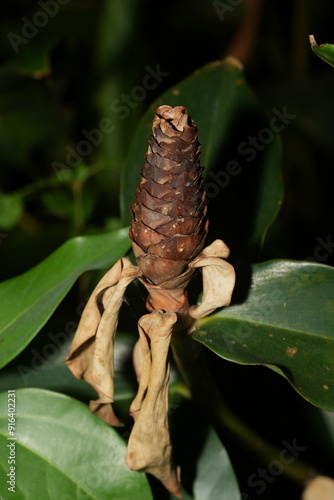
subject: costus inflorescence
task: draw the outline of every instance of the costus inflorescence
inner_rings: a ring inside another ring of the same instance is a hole
[[[145,164],[141,171],[141,177],[136,194],[136,201],[132,208],[132,222],[130,232],[137,263],[148,283],[168,288],[172,287],[170,281],[178,277],[186,270],[188,265],[202,250],[208,230],[207,211],[200,162],[200,145],[198,141],[197,125],[188,115],[183,106],[172,107],[164,105],[156,109]]]

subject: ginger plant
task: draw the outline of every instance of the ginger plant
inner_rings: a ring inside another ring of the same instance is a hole
[[[173,462],[167,414],[168,410],[169,346],[173,335],[187,335],[193,331],[196,319],[210,314],[217,308],[229,305],[235,282],[234,267],[225,260],[229,255],[229,248],[219,239],[204,249],[208,228],[206,197],[202,182],[197,125],[188,115],[182,106],[172,107],[165,105],[156,109],[145,165],[141,171],[141,177],[132,209],[132,220],[130,236],[138,266],[133,266],[129,259],[121,258],[104,276],[94,290],[83,313],[75,336],[66,363],[76,377],[84,379],[96,389],[99,399],[90,402],[90,410],[112,425],[121,424],[112,407],[114,396],[114,343],[118,322],[118,317],[126,288],[136,278],[144,285],[148,293],[146,304],[149,314],[142,316],[138,322],[139,339],[134,349],[134,366],[139,384],[137,394],[130,407],[130,412],[135,422],[129,438],[126,461],[130,469],[152,474],[160,480],[168,490],[180,497],[180,470]],[[197,267],[201,268],[203,277],[203,295],[201,304],[190,306],[187,296],[187,287]]]

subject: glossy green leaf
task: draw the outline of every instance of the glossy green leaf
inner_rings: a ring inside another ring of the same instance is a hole
[[[0,367],[4,366],[26,347],[49,318],[78,277],[85,271],[110,267],[115,261],[126,253],[130,246],[127,229],[122,229],[111,233],[94,236],[77,237],[69,240],[42,262],[25,273],[0,284],[0,343],[1,347],[0,362]]]
[[[63,362],[70,349],[72,335],[68,335],[68,340],[63,345],[61,341],[67,335],[63,332],[57,334],[43,335],[44,344],[33,348],[29,353],[29,349],[0,371],[0,392],[10,389],[33,388],[47,389],[65,394],[86,402],[97,397],[95,390],[85,381],[74,377],[68,367]],[[117,332],[114,355],[115,367],[115,393],[114,398],[116,412],[122,420],[119,410],[124,411],[124,415],[128,416],[129,407],[135,395],[136,384],[134,371],[128,368],[132,365],[132,356],[134,344],[139,336],[135,334],[129,334],[122,332]]]
[[[2,481],[0,487],[1,499],[6,500],[69,500],[85,498],[87,500],[152,500],[152,495],[145,475],[130,471],[124,463],[126,445],[115,430],[98,418],[91,414],[87,406],[69,397],[54,392],[37,389],[16,390],[16,441],[8,439],[7,393],[0,394],[0,466],[2,470],[2,476],[9,473],[8,457],[9,453],[8,443],[14,443],[16,480],[15,494],[7,489],[7,485]]]
[[[260,364],[267,365],[286,377],[299,394],[315,405],[330,411],[334,411],[334,284],[334,268],[316,263],[291,261],[269,261],[252,267],[250,275],[246,270],[237,269],[237,283],[234,304],[200,320],[194,338],[225,359],[242,364]]]
[[[250,260],[254,254],[255,259],[258,255],[256,248],[261,249],[265,239],[268,229],[274,221],[280,210],[284,195],[281,170],[282,150],[282,146],[280,140],[276,139],[269,145],[264,153],[265,157],[265,166],[261,171],[261,175],[257,183],[255,208],[253,215],[252,228],[249,235],[249,247],[251,254],[248,256]],[[240,232],[241,239],[245,233]],[[238,222],[238,228],[242,225]],[[242,247],[242,240],[240,244]]]
[[[314,53],[320,58],[330,65],[334,67],[334,45],[332,44],[325,43],[325,44],[318,45],[315,40],[313,35],[310,35],[310,39],[311,47]]]
[[[209,429],[205,444],[200,457],[197,463],[197,473],[194,485],[194,495],[196,500],[211,500],[217,498],[224,500],[239,500],[241,498],[236,478],[226,450],[213,429]]]
[[[329,440],[327,442],[330,446],[333,451],[334,447],[334,413],[330,413],[323,410],[321,414],[323,420],[327,431],[328,431],[329,436]]]
[[[196,475],[193,484],[193,492],[192,496],[182,488],[182,497],[186,500],[210,500],[214,499],[225,500],[241,500],[239,488],[235,474],[226,450],[215,431],[212,428],[208,427],[202,448],[198,459],[196,463]],[[171,499],[176,500],[176,496],[170,495]]]
[[[134,197],[150,134],[155,109],[162,104],[186,106],[188,112],[198,125],[202,156],[201,164],[205,166],[204,175],[209,204],[209,216],[211,215],[210,237],[221,237],[230,246],[235,259],[246,259],[256,258],[267,230],[269,226],[278,213],[283,196],[283,188],[280,170],[281,158],[281,146],[276,134],[270,129],[270,118],[264,117],[254,95],[245,81],[240,64],[234,59],[228,58],[204,66],[187,78],[166,91],[151,105],[139,124],[122,171],[121,207],[124,224],[130,220],[130,208],[134,201]],[[255,147],[251,146],[250,142],[255,135],[260,143]],[[215,213],[222,214],[222,217],[213,217]]]

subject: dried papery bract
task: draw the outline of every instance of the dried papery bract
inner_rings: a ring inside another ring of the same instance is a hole
[[[64,362],[78,379],[84,379],[97,391],[99,398],[90,402],[90,407],[93,412],[112,425],[122,425],[114,413],[111,403],[113,402],[114,396],[114,343],[118,322],[119,311],[122,304],[124,294],[128,284],[140,275],[138,268],[132,265],[128,259],[122,257],[104,276],[94,290],[83,312],[69,354]]]
[[[210,246],[206,247],[194,261],[190,263],[190,268],[202,268],[203,284],[203,294],[202,301],[200,305],[190,307],[189,312],[190,316],[197,319],[204,317],[213,312],[216,308],[221,307],[228,306],[230,303],[235,283],[235,272],[233,266],[224,260],[229,256],[230,251],[224,242],[220,240],[215,240]]]
[[[138,393],[131,406],[130,412],[135,420],[135,424],[129,439],[126,462],[130,469],[151,473],[163,483],[166,488],[176,496],[180,495],[178,471],[173,465],[172,452],[168,423],[168,396],[169,364],[167,359],[172,332],[177,319],[177,314],[172,312],[166,313],[156,311],[142,317],[138,324],[141,338],[144,346],[144,364],[141,378]]]
[[[138,321],[139,340],[135,346],[133,360],[139,385],[138,392],[131,405],[130,412],[135,422],[129,439],[126,462],[131,469],[154,474],[174,496],[180,496],[180,471],[174,466],[168,423],[168,391],[169,371],[168,352],[173,333],[186,336],[193,330],[196,319],[206,316],[218,307],[229,305],[235,282],[234,268],[226,260],[230,251],[223,241],[217,240],[204,249],[204,244],[208,229],[207,210],[201,174],[200,155],[197,126],[187,114],[184,107],[160,106],[155,112],[151,137],[133,207],[130,235],[138,266],[133,266],[128,259],[122,258],[106,273],[93,292],[82,315],[70,352],[65,362],[77,378],[83,378],[95,388],[99,399],[90,403],[91,410],[112,425],[121,425],[112,408],[114,393],[114,344],[119,312],[126,288],[137,277],[148,290],[147,308],[150,312]],[[203,295],[201,304],[190,307],[185,289],[197,268],[201,268],[203,277]]]

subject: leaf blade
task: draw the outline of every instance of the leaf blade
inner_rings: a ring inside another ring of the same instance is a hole
[[[91,413],[85,405],[67,396],[39,389],[23,389],[16,391],[16,415],[17,419],[16,462],[16,479],[18,498],[28,500],[38,500],[62,498],[77,498],[84,493],[86,499],[97,500],[116,498],[127,500],[133,498],[137,500],[152,499],[150,489],[144,475],[134,473],[127,468],[124,462],[125,444],[115,431]],[[3,469],[7,469],[6,445],[7,417],[4,411],[7,400],[7,393],[1,393],[0,398],[2,411],[0,417],[0,441],[4,444],[0,457],[0,462]],[[11,498],[12,493],[1,486],[4,500]]]
[[[194,485],[195,500],[210,500],[214,498],[219,498],[222,500],[240,500],[241,498],[238,485],[229,457],[225,448],[220,441],[215,431],[210,427],[202,453],[198,461],[197,466],[198,471]]]
[[[315,263],[291,261],[270,261],[265,263],[252,266],[252,282],[246,298],[235,304],[199,321],[194,337],[225,359],[242,364],[260,364],[272,367],[287,378],[296,391],[314,405],[334,412],[334,369],[332,361],[334,356],[334,302],[332,298],[332,292],[334,284],[334,271],[331,267]]]
[[[128,251],[130,244],[126,228],[111,233],[94,236],[77,237],[67,241],[47,258],[39,264],[25,273],[0,284],[0,340],[1,344],[0,367],[4,366],[26,347],[39,330],[46,322],[78,277],[84,272],[89,270],[102,269],[111,265]]]
[[[317,56],[328,64],[334,67],[334,45],[332,44],[327,43],[319,45],[317,44],[313,35],[310,35],[310,41],[311,47],[313,51]]]

